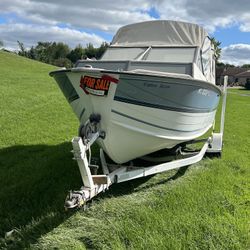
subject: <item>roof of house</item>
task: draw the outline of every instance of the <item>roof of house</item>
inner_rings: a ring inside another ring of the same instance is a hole
[[[240,78],[243,77],[250,77],[250,69],[248,70],[243,72],[236,75],[236,77]]]
[[[246,71],[248,70],[247,68],[231,67],[226,68],[224,71],[223,71],[221,75],[224,76],[226,75],[231,76],[236,76],[236,75]]]

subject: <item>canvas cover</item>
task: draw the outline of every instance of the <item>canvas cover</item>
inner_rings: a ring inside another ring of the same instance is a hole
[[[195,24],[188,23],[184,22],[174,21],[166,21],[158,20],[156,21],[150,21],[133,24],[125,26],[120,28],[114,37],[112,41],[112,46],[150,46],[154,45],[177,46],[197,46],[202,47],[203,43],[205,39],[208,35],[206,31],[201,27]]]

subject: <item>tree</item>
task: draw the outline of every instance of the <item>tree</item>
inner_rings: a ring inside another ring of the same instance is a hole
[[[49,46],[50,47],[52,43],[50,42],[38,42],[36,47],[33,49],[35,49],[36,59],[43,62],[48,63],[52,63],[51,58],[51,54],[49,50]]]
[[[216,65],[216,67],[219,68],[225,68],[225,64],[222,62],[218,62],[217,60]]]
[[[93,45],[94,44],[89,43],[86,45],[85,54],[88,58],[95,58],[96,56],[96,50]]]
[[[17,41],[19,49],[18,54],[18,55],[23,56],[27,56],[27,52],[25,48],[23,43],[19,41]]]
[[[59,42],[60,43],[52,42],[38,42],[37,46],[34,49],[34,53],[37,60],[47,63],[52,64],[54,64],[54,61],[61,58],[66,58],[67,56],[70,52],[69,46],[66,44]]]
[[[36,59],[36,52],[34,47],[32,46],[28,52],[27,50],[27,57],[34,60]]]
[[[216,62],[218,62],[218,61],[221,56],[221,46],[220,48],[221,42],[217,41],[213,36],[211,39],[211,42],[214,47],[214,50],[216,58]]]
[[[83,58],[85,54],[85,49],[79,44],[80,45],[76,46],[76,48],[70,51],[70,52],[67,56],[68,59],[71,60],[72,63],[76,63],[78,60]]]
[[[57,58],[59,59],[55,59],[53,63],[53,65],[60,67],[64,67],[68,68],[72,67],[72,62],[67,58]]]
[[[23,42],[18,41],[19,50],[18,54],[26,57],[40,61],[46,63],[51,64],[62,67],[68,67],[72,66],[72,64],[77,62],[77,60],[81,59],[85,59],[86,57],[91,58],[95,58],[99,59],[103,54],[108,46],[109,43],[103,42],[99,48],[96,48],[90,43],[86,45],[86,48],[83,48],[80,44],[73,49],[70,49],[68,45],[64,43],[60,42],[45,42],[39,41],[35,47],[33,45],[29,50],[25,49]]]
[[[250,68],[250,64],[245,64],[240,67],[244,68]]]
[[[248,90],[250,90],[250,78],[247,78],[245,85],[245,88]]]
[[[3,41],[0,40],[0,47],[3,47],[4,45]]]
[[[49,48],[50,53],[52,61],[53,61],[60,58],[66,58],[69,53],[70,53],[70,49],[68,45],[61,42],[58,43],[54,42]]]

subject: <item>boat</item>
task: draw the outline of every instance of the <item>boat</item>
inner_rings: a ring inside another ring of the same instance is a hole
[[[97,142],[103,151],[117,164],[122,164],[134,159],[165,149],[170,149],[182,144],[196,139],[205,134],[213,125],[217,108],[222,92],[215,84],[215,57],[213,45],[206,31],[199,25],[178,21],[158,20],[131,24],[120,28],[100,60],[93,59],[79,60],[72,69],[59,69],[50,73],[55,79],[68,102],[79,120],[79,135],[86,138],[89,132],[101,131]],[[92,123],[92,127],[87,125]]]

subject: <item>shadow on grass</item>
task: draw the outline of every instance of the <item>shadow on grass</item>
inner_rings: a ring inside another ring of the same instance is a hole
[[[250,90],[250,89],[248,89],[244,87],[240,88],[238,88],[240,89],[238,90],[245,91],[249,92]]]
[[[244,88],[243,88],[238,89],[244,93],[245,94],[241,94],[241,95],[246,96],[250,96],[250,89]]]
[[[31,244],[36,243],[39,238],[52,230],[72,215],[72,213],[65,213],[63,206],[67,192],[71,189],[79,189],[82,185],[81,179],[77,164],[72,160],[71,147],[71,143],[64,143],[54,146],[42,145],[16,146],[0,150],[0,244],[0,248],[19,249],[27,247]],[[99,196],[100,199],[112,196],[119,196],[138,191],[136,188],[149,180],[150,176],[123,183],[116,184],[111,187],[109,191]],[[187,168],[181,168],[174,176],[165,179],[159,182],[149,183],[146,186],[140,187],[139,191],[157,185],[176,179],[184,174]],[[12,238],[4,239],[5,233],[16,228]]]
[[[123,195],[127,195],[131,193],[137,192],[141,192],[143,190],[151,188],[160,185],[164,184],[177,179],[183,176],[186,172],[189,166],[184,166],[186,167],[179,168],[175,173],[175,174],[167,178],[163,178],[163,179],[159,181],[155,181],[151,183],[149,182],[148,184],[144,185],[138,189],[137,188],[143,184],[149,181],[154,175],[143,177],[133,180],[125,182],[112,185],[108,192],[102,194],[102,197],[106,197],[108,196],[115,197]]]
[[[42,235],[48,232],[68,218],[70,214],[64,212],[63,203],[68,190],[81,187],[81,181],[76,163],[72,161],[71,146],[69,142],[54,146],[42,145],[16,146],[0,150],[0,239],[0,247],[17,248],[25,247],[34,242]],[[14,239],[4,239],[5,232],[15,229]]]

